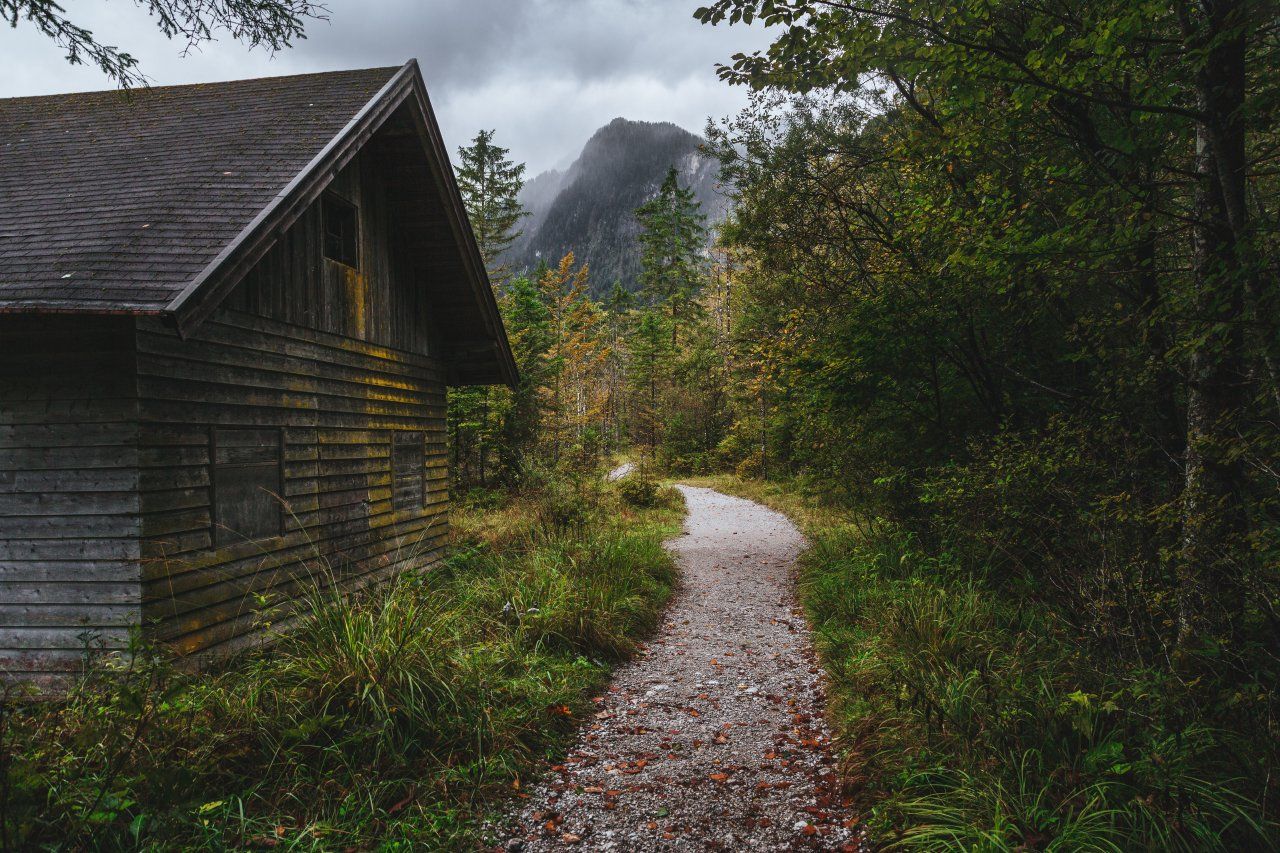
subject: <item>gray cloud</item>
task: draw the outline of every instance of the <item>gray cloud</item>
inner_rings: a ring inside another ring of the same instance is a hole
[[[310,24],[307,39],[273,57],[222,38],[183,58],[180,45],[163,39],[144,12],[125,2],[68,3],[75,18],[105,40],[139,56],[143,70],[157,85],[401,63],[409,57],[418,57],[445,134],[454,149],[482,127],[497,129],[499,141],[536,173],[574,155],[592,131],[615,117],[671,121],[699,132],[707,117],[731,114],[745,102],[745,94],[718,81],[713,66],[736,52],[764,47],[770,34],[757,27],[703,27],[690,17],[699,0],[329,0],[329,21]],[[97,89],[110,84],[96,69],[68,66],[55,46],[21,22],[16,30],[0,29],[0,52],[4,65],[0,96]]]

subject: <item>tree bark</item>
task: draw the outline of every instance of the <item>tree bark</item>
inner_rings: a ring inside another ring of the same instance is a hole
[[[1240,562],[1232,553],[1247,526],[1240,491],[1242,472],[1238,454],[1233,452],[1244,395],[1243,311],[1245,270],[1241,266],[1242,238],[1246,240],[1245,185],[1245,137],[1242,117],[1245,77],[1244,3],[1240,0],[1204,0],[1201,44],[1206,52],[1196,85],[1201,117],[1197,127],[1194,247],[1195,315],[1187,384],[1187,433],[1182,509],[1182,538],[1177,570],[1179,590],[1178,639],[1180,648],[1210,635],[1229,631],[1241,608]]]

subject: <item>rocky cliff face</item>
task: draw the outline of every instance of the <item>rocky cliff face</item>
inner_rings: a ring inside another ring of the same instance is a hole
[[[619,118],[597,131],[568,170],[544,172],[527,183],[520,198],[531,215],[523,221],[524,236],[512,246],[508,261],[515,270],[534,268],[540,260],[553,265],[569,250],[591,266],[592,288],[597,294],[609,291],[616,281],[632,291],[638,286],[639,260],[635,209],[654,196],[671,165],[678,169],[682,185],[693,188],[712,226],[724,219],[728,201],[718,192],[718,162],[700,151],[703,139],[673,124],[631,121]]]

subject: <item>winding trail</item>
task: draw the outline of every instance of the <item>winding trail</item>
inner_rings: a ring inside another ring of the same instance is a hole
[[[571,846],[591,850],[858,850],[857,831],[842,805],[828,730],[822,718],[823,692],[806,625],[793,600],[791,574],[805,540],[787,518],[757,504],[703,488],[681,486],[689,511],[683,535],[667,543],[677,556],[683,577],[662,629],[639,658],[619,669],[607,693],[596,699],[597,712],[562,765],[554,766],[510,820],[506,850],[556,850]]]

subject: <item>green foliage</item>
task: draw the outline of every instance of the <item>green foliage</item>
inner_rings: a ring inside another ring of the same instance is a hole
[[[672,355],[671,334],[667,320],[662,314],[646,310],[636,317],[628,342],[630,359],[628,376],[630,388],[631,437],[635,444],[647,448],[651,455],[659,443],[662,432],[662,420],[664,413],[661,403],[669,380]]]
[[[294,40],[305,38],[305,20],[323,18],[327,10],[323,5],[304,0],[138,0],[137,5],[146,8],[165,38],[183,40],[188,51],[214,39],[217,31],[222,30],[251,47],[264,46],[273,52],[290,47]],[[91,32],[68,18],[63,7],[53,0],[3,0],[0,4],[0,20],[16,29],[20,20],[27,21],[64,51],[67,61],[73,65],[90,62],[124,88],[147,84],[136,57],[111,45],[103,44]]]
[[[512,303],[500,300],[504,321],[517,327],[509,333],[518,369],[532,369],[531,376],[522,376],[516,389],[481,387],[455,387],[448,390],[447,417],[453,477],[461,484],[486,486],[492,481],[512,481],[518,478],[525,434],[536,427],[536,415],[530,415],[529,382],[536,382],[539,374],[538,360],[546,345],[528,328],[528,307],[523,301],[528,282],[511,282],[510,270],[499,259],[520,235],[519,222],[527,214],[518,202],[525,166],[508,160],[508,150],[493,143],[494,131],[480,130],[470,146],[460,147],[456,179],[489,280],[495,288],[508,287],[518,291]]]
[[[483,811],[521,781],[543,755],[562,747],[589,708],[585,694],[602,683],[609,665],[632,654],[636,638],[653,629],[674,581],[672,557],[660,546],[680,514],[670,507],[642,512],[618,502],[595,479],[572,483],[536,476],[536,490],[511,496],[474,495],[483,510],[454,516],[460,539],[450,556],[424,573],[408,572],[344,595],[331,576],[303,591],[301,611],[274,646],[248,653],[200,676],[176,668],[153,650],[135,643],[126,659],[92,655],[87,673],[65,702],[30,704],[9,696],[0,705],[0,826],[5,849],[223,849],[245,846],[441,849],[474,845]],[[574,524],[546,523],[552,508],[574,497],[589,510]]]
[[[549,381],[553,366],[548,358],[552,345],[550,314],[534,279],[522,276],[509,281],[499,302],[501,312],[519,374],[516,386],[510,393],[501,409],[497,453],[506,480],[518,483],[524,475],[538,442],[543,416],[539,391]]]
[[[680,187],[676,169],[671,167],[654,198],[637,208],[636,216],[641,228],[639,239],[641,250],[641,293],[649,305],[661,308],[668,312],[673,346],[678,342],[679,332],[686,326],[697,321],[700,307],[695,298],[704,281],[700,254],[706,244],[705,217],[692,190]]]
[[[541,489],[537,508],[538,516],[544,526],[551,531],[558,533],[581,530],[596,517],[600,507],[600,490],[594,486],[595,478],[565,479],[556,479]],[[584,485],[592,482],[591,486]]]
[[[1008,600],[963,572],[950,557],[931,558],[911,535],[892,525],[877,522],[871,533],[857,528],[834,529],[819,536],[804,565],[800,592],[815,626],[818,648],[832,678],[837,728],[857,760],[878,831],[895,847],[916,849],[1055,850],[1203,850],[1260,849],[1278,840],[1276,824],[1264,822],[1257,792],[1249,783],[1267,760],[1237,734],[1182,721],[1176,677],[1147,667],[1124,667],[1081,651],[1069,627],[1052,611],[1023,600]]]
[[[1280,380],[1276,301],[1262,282],[1275,265],[1275,177],[1267,166],[1277,127],[1273,6],[1232,2],[1182,9],[1156,3],[1096,2],[1059,10],[1013,0],[977,4],[898,0],[877,4],[717,0],[694,14],[706,23],[762,21],[777,30],[770,50],[736,57],[721,76],[754,89],[750,108],[708,132],[738,203],[723,239],[735,259],[733,343],[722,350],[732,421],[718,447],[721,462],[754,477],[802,476],[829,499],[864,517],[871,545],[844,542],[843,576],[819,577],[823,595],[811,595],[841,692],[875,722],[846,721],[852,755],[869,739],[888,768],[863,770],[886,786],[881,827],[898,826],[921,846],[1136,849],[1260,847],[1249,821],[1275,811],[1280,740],[1276,730],[1280,523],[1275,420]]]
[[[480,130],[470,146],[459,147],[459,163],[456,171],[457,181],[475,237],[491,281],[496,286],[503,284],[509,276],[509,270],[498,259],[521,234],[517,226],[528,213],[522,209],[518,197],[524,182],[525,164],[514,164],[507,156],[509,150],[493,143],[494,130]]]
[[[614,486],[620,497],[627,505],[638,508],[652,508],[658,505],[660,493],[659,484],[652,478],[642,473],[636,473],[622,478],[616,482]]]

